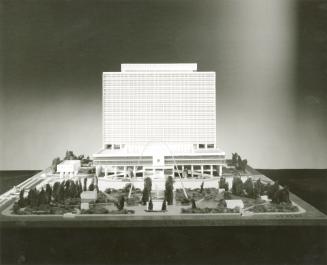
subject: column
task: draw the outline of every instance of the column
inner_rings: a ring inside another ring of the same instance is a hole
[[[135,179],[136,177],[136,172],[137,174],[136,170],[136,166],[133,166],[133,175]]]
[[[105,177],[107,177],[107,171],[108,171],[107,167],[104,167],[104,172],[105,170],[104,174],[105,172]]]
[[[172,176],[174,179],[175,175],[175,166],[173,166],[172,172]]]
[[[193,171],[194,171],[194,167],[195,166],[191,165],[191,175],[192,179],[194,176]]]
[[[126,178],[127,172],[127,166],[125,166],[123,167],[124,173],[123,174],[124,178]]]
[[[203,177],[203,172],[204,168],[203,170],[203,165],[201,165],[201,174]]]
[[[222,176],[222,167],[223,166],[219,165],[219,176]]]
[[[181,174],[183,178],[184,172],[184,165],[182,165],[182,173]]]
[[[210,165],[210,173],[212,177],[213,175],[213,165]]]

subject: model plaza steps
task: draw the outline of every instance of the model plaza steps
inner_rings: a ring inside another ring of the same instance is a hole
[[[158,185],[158,183],[154,182],[153,184],[152,182],[152,188],[154,188],[151,192],[151,199],[153,206],[152,212],[153,211],[160,211],[162,210],[162,206],[164,199],[164,187],[162,190],[161,186],[159,190]],[[147,208],[148,210],[149,201],[147,204]]]

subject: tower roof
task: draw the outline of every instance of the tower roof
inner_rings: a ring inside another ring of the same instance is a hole
[[[137,71],[138,72],[142,72],[147,71],[145,72],[154,71],[177,71],[190,72],[197,71],[197,63],[173,63],[171,64],[121,64],[121,71],[124,72],[133,72]]]

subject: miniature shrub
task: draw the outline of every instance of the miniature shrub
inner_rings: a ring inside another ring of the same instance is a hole
[[[97,195],[97,198],[96,202],[99,203],[104,203],[108,202],[108,198],[107,197],[103,192],[99,191]]]
[[[181,204],[184,205],[188,205],[190,202],[190,200],[184,197],[181,201]]]

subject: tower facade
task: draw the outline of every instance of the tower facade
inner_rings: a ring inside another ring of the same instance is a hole
[[[183,174],[192,178],[206,177],[221,175],[222,167],[225,163],[225,153],[216,146],[216,95],[215,72],[203,72],[197,71],[197,64],[121,64],[121,72],[103,72],[103,148],[93,155],[94,163],[106,177],[126,177],[132,175],[136,177],[141,175],[162,178],[169,175],[174,176]]]
[[[183,150],[191,148],[214,148],[216,144],[216,120],[215,97],[215,72],[197,72],[197,64],[121,64],[121,72],[103,72],[103,148],[131,148],[149,143],[165,143],[175,150]]]

